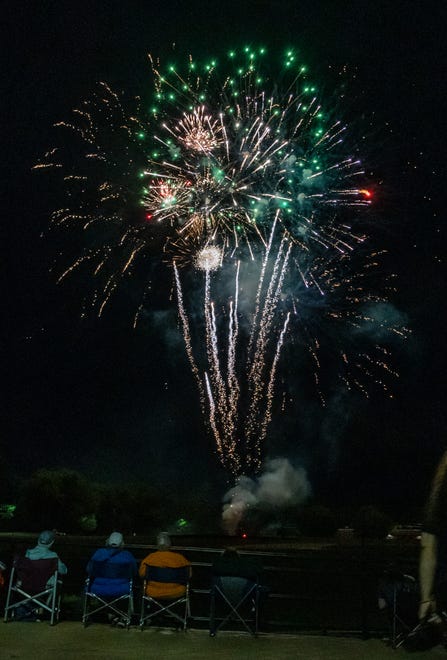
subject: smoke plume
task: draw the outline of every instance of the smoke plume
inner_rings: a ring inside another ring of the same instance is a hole
[[[311,494],[311,488],[305,471],[302,467],[294,468],[287,458],[276,458],[267,461],[261,474],[255,480],[245,476],[239,477],[235,486],[224,495],[223,502],[222,523],[225,530],[228,534],[235,534],[248,509],[256,507],[260,510],[278,509],[302,502]]]

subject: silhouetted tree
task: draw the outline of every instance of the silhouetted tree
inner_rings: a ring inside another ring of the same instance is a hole
[[[97,493],[96,486],[82,475],[74,470],[62,469],[42,469],[34,473],[29,480],[25,481],[18,499],[16,514],[16,525],[31,531],[38,531],[45,528],[56,529],[67,532],[75,532],[83,529],[85,519],[94,515],[97,507]]]
[[[328,507],[317,504],[312,504],[302,509],[298,517],[298,527],[303,535],[317,537],[326,537],[331,536],[337,531],[338,523],[336,516]]]
[[[162,524],[166,524],[166,500],[156,490],[145,484],[137,483],[130,483],[118,487],[111,485],[103,485],[99,487],[99,500],[97,513],[98,529],[101,533],[107,533],[111,530],[115,529],[127,534],[134,532],[139,533],[149,533],[159,528]]]
[[[367,506],[360,507],[353,519],[353,527],[356,533],[367,538],[385,538],[391,528],[393,523],[390,517],[372,505],[365,505]]]

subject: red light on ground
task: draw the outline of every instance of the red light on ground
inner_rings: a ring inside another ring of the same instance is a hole
[[[242,536],[243,539],[246,539],[247,538],[247,534],[245,533],[243,533]]]
[[[358,191],[368,199],[372,197],[372,192],[370,190],[366,189],[362,189]]]

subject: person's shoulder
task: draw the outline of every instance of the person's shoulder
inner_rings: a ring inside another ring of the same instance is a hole
[[[27,548],[26,553],[27,554],[34,554],[41,551],[41,550],[40,546],[36,545],[30,548]]]
[[[177,561],[178,561],[180,565],[188,565],[191,563],[190,562],[182,553],[178,552],[172,552],[172,555],[174,555],[176,560]]]
[[[153,551],[148,553],[146,558],[152,558],[156,557],[160,555],[160,551]]]
[[[156,554],[157,556],[158,552],[149,552],[144,558],[141,563],[148,563],[155,558],[156,560]]]
[[[133,554],[128,550],[123,550],[122,553],[123,560],[124,559],[128,561],[135,561],[135,558]]]

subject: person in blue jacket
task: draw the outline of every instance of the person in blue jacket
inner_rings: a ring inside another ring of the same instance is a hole
[[[128,551],[124,549],[124,540],[122,534],[118,532],[113,532],[106,541],[105,547],[99,549],[95,551],[87,565],[87,572],[90,576],[94,566],[93,562],[99,562],[110,565],[124,564],[131,566],[131,576],[137,575],[137,563],[133,555]],[[90,591],[104,597],[113,597],[125,593],[129,585],[129,580],[122,577],[95,577],[90,586]],[[113,575],[113,569],[109,572]]]

